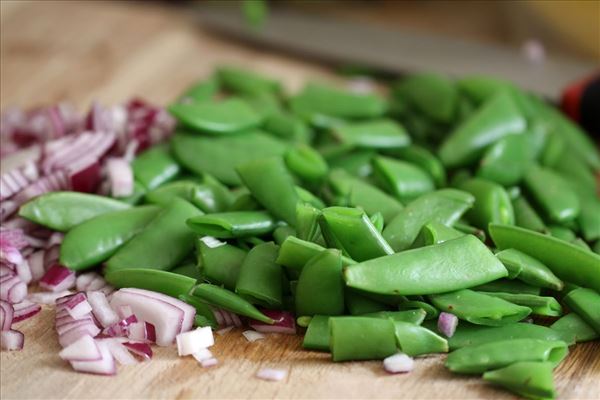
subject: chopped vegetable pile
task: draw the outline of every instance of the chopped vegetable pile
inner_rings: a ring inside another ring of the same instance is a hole
[[[3,350],[22,349],[25,337],[14,325],[40,312],[41,304],[54,305],[61,357],[82,373],[116,374],[116,363],[127,365],[152,358],[152,344],[176,347],[180,356],[193,356],[204,368],[220,364],[209,348],[214,344],[213,330],[222,335],[239,326],[248,342],[264,339],[270,334],[304,334],[304,349],[330,352],[333,361],[380,360],[388,373],[406,373],[420,366],[414,357],[449,352],[444,364],[451,372],[476,375],[528,398],[554,398],[553,372],[576,342],[597,340],[600,334],[600,206],[597,181],[600,155],[584,132],[546,102],[503,81],[478,76],[454,80],[431,74],[415,74],[390,85],[388,92],[364,79],[343,89],[312,82],[290,96],[276,80],[233,67],[222,67],[211,77],[192,86],[165,111],[137,99],[111,109],[95,104],[85,117],[64,105],[27,111],[7,110],[2,117],[2,173],[0,179],[0,323]],[[264,368],[256,372],[257,379],[286,380],[288,369]],[[28,294],[28,285],[35,283],[40,290]]]

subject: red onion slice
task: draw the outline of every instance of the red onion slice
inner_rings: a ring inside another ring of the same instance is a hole
[[[27,295],[27,286],[18,276],[14,275],[7,275],[0,278],[0,299],[8,302],[12,304],[19,303],[25,299]]]
[[[126,197],[133,194],[134,186],[133,171],[129,163],[124,158],[110,158],[106,163],[107,172],[109,180],[111,183],[111,193],[113,197]]]
[[[195,353],[191,354],[199,363],[206,360],[210,359],[214,357],[211,351],[205,348],[204,348]]]
[[[0,300],[0,331],[6,331],[10,330],[13,322],[14,314],[14,310],[13,305],[3,300]]]
[[[106,328],[115,324],[119,321],[119,317],[110,306],[110,305],[104,293],[97,291],[91,291],[87,293],[88,302],[91,306],[93,315],[94,315],[102,327]]]
[[[39,284],[41,288],[51,291],[56,292],[61,292],[71,288],[75,285],[75,279],[76,279],[74,271],[71,270],[59,264],[54,264],[46,271],[45,275],[41,279]]]
[[[14,310],[13,323],[19,322],[27,319],[32,317],[37,314],[41,311],[41,305],[31,302],[27,300],[21,302],[14,305]]]
[[[191,355],[211,346],[214,344],[214,338],[210,327],[205,327],[201,328],[198,328],[194,330],[178,334],[176,337],[177,347],[179,356]]]
[[[441,312],[438,318],[437,326],[440,332],[449,338],[453,336],[457,327],[458,323],[458,318],[454,315],[450,313]]]
[[[20,263],[16,264],[16,272],[20,279],[26,284],[32,283],[31,282],[33,278],[31,269],[27,259],[23,259]]]
[[[131,352],[135,355],[142,359],[143,361],[152,359],[153,354],[152,350],[149,344],[145,343],[123,342],[122,344]]]
[[[90,157],[86,157],[83,159],[77,160],[66,168],[68,175],[69,183],[72,190],[80,192],[91,193],[95,192],[99,185],[101,180],[101,166],[98,160],[95,156]]]
[[[22,332],[15,330],[0,331],[0,348],[10,351],[17,350],[21,350],[24,345],[24,336]]]
[[[218,360],[215,358],[208,358],[210,359],[203,360],[200,362],[202,367],[205,368],[207,368],[218,365]]]
[[[249,320],[249,326],[259,332],[266,333],[296,334],[296,325],[294,316],[290,312],[275,310],[264,310],[263,308],[262,312],[276,322],[273,324],[266,324],[262,322],[254,320]]]
[[[74,327],[71,329],[59,335],[59,342],[62,347],[65,347],[73,343],[83,336],[88,335],[95,337],[100,333],[100,329],[92,322],[83,321],[84,323]]]
[[[409,372],[413,370],[414,364],[414,360],[406,354],[402,353],[398,353],[384,359],[383,364],[385,370],[390,373],[400,373]]]
[[[89,335],[84,335],[60,351],[59,356],[62,359],[68,361],[98,361],[102,359],[102,355],[99,347],[96,341]]]
[[[280,381],[286,378],[287,376],[287,371],[279,369],[263,368],[257,372],[256,377],[263,380],[272,381]]]
[[[114,359],[109,349],[107,344],[102,342],[96,342],[100,350],[101,359],[97,361],[70,361],[71,365],[76,371],[89,373],[103,375],[114,375],[116,372],[116,367]]]
[[[40,292],[29,294],[27,298],[31,301],[38,304],[55,304],[56,299],[69,295],[74,293],[70,291],[63,291],[61,292]]]
[[[106,343],[108,347],[110,352],[116,361],[121,365],[129,365],[136,364],[139,362],[131,354],[127,348],[119,341],[115,339],[103,339],[102,342]]]

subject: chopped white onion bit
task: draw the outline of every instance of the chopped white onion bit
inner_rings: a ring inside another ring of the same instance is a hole
[[[263,380],[274,381],[280,381],[286,378],[287,376],[287,371],[278,369],[264,368],[263,368],[257,372],[256,377]]]
[[[137,360],[123,344],[117,339],[104,339],[103,342],[105,342],[107,345],[111,354],[117,362],[121,365],[131,365],[139,363]]]
[[[229,327],[224,328],[216,331],[217,334],[221,336],[222,336],[228,333],[234,328],[233,326],[229,326]]]
[[[93,338],[89,335],[85,335],[80,338],[66,347],[59,353],[59,357],[68,361],[99,361],[102,357],[99,346]]]
[[[247,330],[242,333],[245,338],[250,342],[256,342],[254,341],[265,339],[265,335],[253,330]]]
[[[178,334],[176,339],[179,356],[191,355],[199,352],[203,349],[206,349],[214,344],[214,338],[210,327],[203,327],[195,330]]]
[[[385,370],[390,373],[400,373],[409,372],[413,370],[414,364],[414,360],[406,354],[402,353],[398,353],[384,359],[383,364]]]
[[[205,368],[206,368],[218,365],[218,360],[215,358],[208,358],[210,359],[203,360],[200,362],[202,367]]]
[[[213,358],[214,358],[212,352],[205,348],[191,355],[200,363],[203,361]]]
[[[97,342],[101,355],[101,359],[96,361],[71,361],[72,367],[77,371],[105,375],[114,375],[116,372],[115,360],[111,354],[107,344],[101,341]]]
[[[109,158],[106,163],[107,172],[111,185],[111,193],[113,197],[125,197],[133,194],[134,186],[133,171],[129,163],[123,158]]]
[[[91,291],[87,293],[87,297],[88,301],[91,306],[92,313],[96,318],[102,327],[106,328],[115,324],[119,321],[119,317],[110,306],[106,297],[104,293],[97,291]]]
[[[80,319],[89,314],[92,310],[92,308],[90,304],[87,300],[83,300],[76,305],[72,308],[67,307],[66,309],[69,315],[74,319]]]
[[[11,351],[14,350],[22,350],[24,343],[24,336],[22,332],[15,330],[6,330],[0,332],[0,346],[2,349]]]
[[[438,319],[437,326],[439,331],[447,337],[449,338],[453,336],[457,327],[458,323],[458,318],[454,315],[450,313],[441,312]]]
[[[40,292],[29,294],[27,298],[29,301],[40,304],[55,304],[56,299],[67,296],[74,293],[70,291],[63,291],[61,292]]]

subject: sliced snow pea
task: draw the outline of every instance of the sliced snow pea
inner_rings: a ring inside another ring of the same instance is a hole
[[[307,124],[300,118],[294,115],[282,113],[276,113],[267,116],[263,124],[263,129],[279,138],[293,142],[307,144],[311,142],[313,135],[313,133]]]
[[[227,211],[233,212],[242,211],[255,211],[262,210],[261,206],[252,195],[248,191],[247,193],[245,187],[243,193],[240,189],[240,192],[235,194],[235,198]]]
[[[410,250],[366,261],[348,266],[344,270],[344,276],[347,286],[374,293],[404,295],[422,295],[447,292],[470,287],[492,281],[506,276],[507,272],[503,265],[493,255],[483,243],[473,236],[467,235],[438,244]]]
[[[268,116],[278,114],[282,112],[282,105],[278,97],[272,93],[266,92],[262,92],[260,93],[244,95],[242,97],[254,111],[260,115],[262,121],[264,121]],[[261,125],[265,124],[263,122]]]
[[[584,288],[578,288],[571,291],[563,298],[563,302],[573,311],[577,314],[598,333],[600,334],[600,294],[592,289]]]
[[[183,275],[171,272],[153,269],[137,268],[122,268],[120,269],[107,271],[104,276],[106,281],[117,288],[131,287],[150,290],[166,294],[173,297],[177,297],[180,295],[189,293],[196,283],[196,279]]]
[[[580,212],[580,206],[579,199],[567,183],[561,176],[550,170],[537,166],[532,166],[525,175],[524,180],[525,187],[535,201],[541,208],[551,221],[558,223],[568,222],[576,218]]]
[[[473,235],[483,242],[485,243],[486,241],[486,234],[484,230],[472,226],[460,221],[459,219],[459,221],[453,224],[452,227],[457,230],[466,234],[470,234]]]
[[[453,228],[437,222],[433,222],[423,226],[411,247],[411,248],[415,248],[442,243],[448,240],[454,239],[465,235],[466,234]]]
[[[296,229],[297,233],[296,235],[299,239],[319,244],[320,245],[324,245],[324,240],[321,233],[321,229],[319,226],[319,219],[321,215],[321,211],[309,204],[305,203],[298,203],[296,210]]]
[[[541,165],[548,167],[553,167],[557,165],[567,151],[568,151],[566,142],[557,134],[551,130],[542,149],[539,159]]]
[[[560,173],[568,181],[576,185],[579,185],[594,194],[597,185],[595,177],[593,172],[585,162],[579,158],[573,153],[568,151],[561,154],[561,158],[559,162],[552,166],[552,169]]]
[[[212,308],[204,302],[198,298],[194,296],[187,294],[182,294],[176,297],[180,300],[192,306],[196,309],[196,315],[197,317],[201,316],[206,320],[202,321],[209,326],[214,329],[218,329],[219,326]]]
[[[120,248],[106,263],[106,272],[126,268],[146,268],[168,270],[178,265],[193,247],[195,234],[184,224],[186,220],[202,212],[186,201],[179,199],[175,199],[166,207],[147,225],[145,229]]]
[[[108,259],[125,243],[145,228],[149,222],[153,220],[160,211],[160,207],[150,206],[144,206],[123,210],[109,212],[90,219],[77,225],[66,234],[60,248],[60,263],[74,270],[81,270],[98,264]]]
[[[557,317],[562,315],[562,308],[559,303],[555,298],[551,297],[526,294],[522,294],[484,291],[483,293],[487,295],[499,298],[518,305],[528,307],[532,310],[531,314],[535,315]]]
[[[21,206],[19,210],[19,216],[43,226],[59,231],[63,232],[67,231],[83,222],[108,212],[127,209],[131,207],[129,204],[106,197],[84,193],[63,191],[65,192],[50,192],[35,198]]]
[[[360,293],[360,292],[353,290],[347,288],[345,292],[345,304],[349,314],[354,315],[361,315],[378,312],[391,310],[390,306],[386,304],[365,296]]]
[[[177,274],[183,275],[197,280],[201,280],[203,278],[200,274],[199,268],[195,263],[189,262],[191,263],[185,263],[171,270],[170,272]]]
[[[241,266],[247,254],[245,250],[230,244],[224,244],[217,246],[209,246],[201,239],[197,239],[196,243],[196,247],[199,269],[203,279],[211,283],[218,284],[223,284],[227,289],[234,290],[235,288]]]
[[[333,315],[339,315],[344,313],[344,286],[341,273],[342,269],[342,264],[340,252],[336,250],[330,249],[322,252],[311,258],[302,269],[296,289],[295,300],[296,314],[312,316],[316,314]]]
[[[236,293],[243,296],[251,302],[256,304],[260,304],[270,308],[282,308],[282,282],[283,274],[282,267],[274,263],[278,253],[278,246],[271,242],[267,242],[253,247],[248,253],[244,260],[240,269],[235,289]]]
[[[483,102],[498,92],[514,89],[514,86],[511,82],[487,76],[473,75],[472,76],[468,76],[458,80],[457,84],[461,92],[462,92],[473,101],[478,104]]]
[[[409,145],[411,140],[403,126],[393,120],[387,119],[376,119],[368,121],[354,122],[345,125],[341,125],[333,128],[332,135],[340,142],[344,145],[361,148],[386,149],[401,148]]]
[[[472,115],[456,127],[442,144],[439,150],[440,159],[446,167],[457,167],[472,164],[482,153],[487,146],[508,135],[524,133],[526,125],[526,120],[508,93],[500,92],[489,99]]]
[[[575,342],[583,342],[596,339],[600,337],[600,333],[598,333],[583,319],[576,313],[573,312],[565,315],[552,324],[549,328],[566,335],[575,335]]]
[[[374,360],[383,359],[397,352],[395,335],[394,322],[390,320],[366,317],[345,316],[341,317],[333,317],[329,319],[330,333],[330,346],[333,362],[356,360]]]
[[[257,94],[267,92],[277,94],[281,91],[281,85],[278,81],[274,80],[252,71],[231,66],[223,66],[218,68],[216,74],[224,89],[231,92],[241,94]]]
[[[493,182],[478,178],[473,178],[462,183],[458,188],[473,195],[475,199],[474,207],[466,212],[465,218],[474,225],[479,228],[486,230],[489,223],[493,223],[514,224],[514,213],[511,200],[506,191],[503,187]]]
[[[593,244],[592,251],[597,254],[600,255],[600,239]]]
[[[222,212],[227,211],[233,202],[233,195],[226,186],[225,186],[215,178],[208,174],[204,174],[202,182],[198,190],[197,189],[193,198],[195,203],[200,208],[207,213]]]
[[[383,216],[380,211],[376,213],[371,215],[369,218],[371,222],[378,232],[382,233],[384,226],[385,222]]]
[[[416,324],[400,321],[396,321],[390,318],[394,323],[396,342],[401,351],[410,356],[416,356],[434,353],[447,353],[449,348],[447,340],[430,330]]]
[[[168,108],[169,112],[181,123],[185,126],[199,132],[220,135],[227,134],[231,134],[258,127],[262,121],[261,115],[254,111],[247,102],[239,98],[230,98],[222,101],[218,101],[184,104],[179,103],[171,104]]]
[[[418,73],[405,78],[393,87],[393,92],[394,96],[406,100],[427,117],[439,122],[448,123],[452,121],[455,115],[458,99],[458,92],[454,82],[443,76],[431,73]]]
[[[400,251],[408,248],[414,241],[423,225],[430,222],[437,222],[448,225],[451,225],[459,219],[474,203],[474,197],[470,194],[462,191],[451,189],[443,189],[423,195],[411,202],[394,217],[383,230],[383,236],[395,251]]]
[[[392,194],[397,198],[404,203],[408,202],[426,193],[433,191],[435,187],[433,180],[428,174],[420,168],[410,163],[385,157],[377,157],[372,160],[375,178],[386,191]]]
[[[597,196],[594,190],[588,190],[572,182],[571,181],[571,186],[578,196],[581,210],[579,215],[576,220],[580,228],[583,237],[589,242],[600,238],[600,200]]]
[[[367,178],[372,172],[371,159],[377,154],[371,150],[357,150],[351,152],[327,157],[327,161],[332,170],[333,169],[342,170],[350,175],[350,176],[358,178]]]
[[[476,324],[490,326],[498,326],[505,325],[520,321],[528,316],[531,312],[531,308],[516,305],[507,301],[479,292],[463,289],[458,291],[442,294],[431,295],[430,299],[435,306],[442,311],[451,313],[463,320]]]
[[[180,161],[182,165],[197,174],[209,173],[221,182],[231,185],[239,185],[241,182],[235,170],[236,165],[273,156],[283,155],[288,147],[285,143],[263,132],[257,130],[224,137],[213,137],[189,134],[178,132],[171,140],[175,157]]]
[[[194,296],[207,303],[213,306],[224,309],[233,313],[244,316],[269,324],[274,324],[273,320],[261,312],[253,305],[242,297],[231,291],[212,284],[202,283],[195,287],[192,293]]]
[[[284,220],[291,226],[295,226],[295,220],[296,206],[299,200],[294,185],[293,178],[290,174],[281,158],[269,158],[265,159],[259,159],[238,165],[236,169],[241,179],[257,201],[262,205],[275,217]]]
[[[280,246],[278,257],[276,263],[295,270],[301,270],[310,259],[316,255],[322,252],[325,248],[317,244],[300,239],[294,236],[288,236]],[[345,265],[355,264],[356,262],[347,257],[342,256],[342,264]]]
[[[496,253],[496,256],[509,271],[517,269],[519,271],[515,276],[520,280],[528,284],[560,291],[563,287],[563,282],[546,266],[536,259],[516,249],[506,249]]]
[[[365,213],[361,210],[356,208],[338,207],[330,207],[322,210],[320,218],[320,223],[321,231],[329,247],[339,248],[353,259],[357,261],[362,261],[386,255],[393,254],[393,250],[386,242]]]
[[[548,233],[552,236],[561,240],[566,241],[572,243],[576,238],[576,234],[570,229],[566,227],[558,225],[550,225],[548,228]]]
[[[273,233],[273,237],[275,241],[278,245],[282,245],[282,244],[288,237],[292,236],[296,236],[297,234],[295,229],[287,225],[277,227]]]
[[[199,207],[200,207],[194,200],[195,194],[200,186],[198,182],[190,180],[178,180],[176,181],[164,184],[157,188],[146,193],[144,197],[146,202],[163,206],[167,205],[175,197],[181,198]]]
[[[264,211],[233,211],[228,212],[198,215],[189,219],[185,222],[189,228],[201,236],[210,236],[218,238],[239,238],[263,235],[273,231],[276,226],[276,222],[270,214]]]
[[[441,187],[445,186],[447,181],[446,171],[440,160],[428,150],[422,147],[416,145],[412,145],[407,147],[394,150],[390,152],[392,155],[409,162],[412,163],[428,173],[435,183],[436,187]]]
[[[485,284],[477,286],[470,288],[473,290],[487,292],[500,292],[507,293],[524,294],[539,295],[541,291],[541,288],[536,286],[532,286],[518,280],[502,279],[490,282]]]
[[[131,195],[124,197],[115,197],[115,199],[120,201],[131,205],[135,205],[139,203],[144,197],[147,191],[144,185],[134,180],[134,185],[133,192]]]
[[[327,163],[317,151],[305,144],[297,145],[286,153],[284,157],[286,165],[292,173],[299,177],[301,180],[312,183],[318,183],[327,175],[328,169]]]
[[[304,349],[329,352],[330,342],[329,316],[321,315],[314,315],[311,319],[305,334],[302,345]]]
[[[413,309],[415,310],[395,311],[381,311],[363,314],[361,316],[365,317],[380,318],[409,323],[416,325],[420,325],[424,320],[427,314],[424,310],[420,309]]]
[[[310,204],[316,208],[321,209],[325,207],[325,205],[321,199],[309,191],[305,189],[300,186],[295,186],[296,193],[301,201]]]
[[[434,307],[428,303],[423,301],[417,300],[408,300],[403,302],[398,305],[399,310],[414,310],[416,309],[425,312],[425,319],[428,320],[436,319],[439,315],[439,311]]]
[[[515,218],[515,224],[520,227],[540,232],[545,232],[547,229],[545,224],[542,219],[524,196],[521,195],[512,201]]]
[[[552,372],[554,364],[550,362],[519,362],[500,369],[483,373],[483,379],[490,382],[504,387],[509,390],[522,396],[532,399],[552,399],[556,396],[554,386]]]
[[[215,97],[219,90],[219,81],[214,78],[211,78],[197,82],[180,95],[178,102],[182,103],[211,101]]]
[[[531,134],[516,134],[507,136],[499,140],[487,150],[480,161],[479,167],[477,171],[477,176],[497,183],[504,186],[508,186],[518,184],[534,161],[535,155]]]
[[[165,145],[160,145],[145,151],[135,158],[131,165],[134,174],[135,180],[145,186],[145,189],[152,190],[158,187],[164,183],[174,178],[179,174],[181,169],[178,163],[169,153],[169,148]]]
[[[570,243],[540,233],[517,227],[505,225],[490,224],[490,234],[496,246],[500,249],[514,248],[538,260],[549,268],[560,279],[600,291],[600,256]]]

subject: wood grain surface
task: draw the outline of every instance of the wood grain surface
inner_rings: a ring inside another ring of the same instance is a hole
[[[11,2],[2,0],[1,5],[1,69],[0,102],[2,109],[11,105],[26,107],[69,99],[83,110],[94,99],[106,104],[121,102],[135,94],[161,104],[167,103],[193,81],[209,74],[216,65],[224,63],[241,64],[281,78],[289,89],[296,89],[307,79],[334,79],[324,68],[284,57],[238,46],[207,35],[181,10],[121,3],[69,1]],[[60,349],[53,325],[54,310],[46,306],[41,314],[16,326],[26,334],[25,349],[19,352],[2,352],[0,356],[0,399],[46,399],[221,398],[384,398],[461,399],[480,398],[513,399],[513,395],[486,384],[478,377],[466,377],[449,373],[443,366],[444,356],[420,358],[411,374],[387,375],[379,362],[354,362],[333,364],[327,354],[301,350],[301,337],[270,334],[266,340],[249,344],[237,330],[217,337],[213,352],[220,362],[217,367],[202,369],[192,357],[178,358],[175,348],[155,348],[155,357],[151,362],[119,368],[117,377],[101,377],[76,373],[56,355]],[[571,353],[556,371],[555,380],[560,399],[600,399],[600,342],[596,342],[571,347]],[[288,377],[282,382],[265,382],[254,377],[263,366],[288,370]]]

